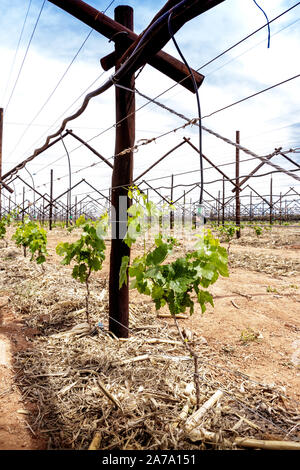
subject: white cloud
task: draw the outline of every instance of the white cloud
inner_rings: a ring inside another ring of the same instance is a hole
[[[42,17],[8,110],[5,114],[3,163],[5,171],[27,156],[45,140],[41,137],[48,128],[102,71],[98,60],[112,50],[112,44],[96,33],[93,34],[48,104],[25,134],[15,152],[8,158],[27,126],[45,102],[90,29],[49,4],[47,17]],[[292,61],[290,52],[299,49],[299,35],[296,27],[291,26],[271,38],[271,47],[267,50],[267,28],[202,71],[206,77],[200,89],[201,107],[203,116],[244,97],[288,78],[298,73],[296,57]],[[297,112],[299,108],[299,78],[202,121],[204,125],[233,140],[236,130],[240,130],[242,144],[264,156],[280,145],[286,148],[299,145],[293,124],[297,122]],[[175,37],[193,69],[199,67],[250,32],[264,24],[264,17],[254,3],[228,0],[185,25]],[[104,94],[92,100],[84,114],[66,126],[87,140],[114,124],[114,93],[112,89]],[[25,14],[18,1],[17,6],[0,20],[1,42],[0,56],[4,72],[0,76],[0,91],[4,90],[23,18]],[[136,116],[137,140],[156,136],[181,125],[185,122],[152,104],[138,112]],[[142,146],[135,156],[136,176],[188,135],[197,146],[197,129],[193,127],[173,133],[147,146]],[[51,163],[61,157],[53,166],[57,178],[68,174],[67,160],[60,142],[29,164],[28,169],[35,175],[36,185],[48,187]],[[152,183],[169,186],[170,175],[196,169],[199,164],[197,154],[185,145],[148,174],[149,179],[168,176],[165,180]],[[197,112],[195,96],[178,85],[158,99],[190,118],[195,117]],[[175,83],[147,65],[137,81],[137,88],[153,98]],[[235,148],[203,132],[203,152],[217,164],[230,163],[235,159]],[[110,187],[111,172],[103,163],[71,176],[74,183],[84,177],[99,189]],[[136,31],[141,31],[165,2],[115,2],[115,5],[128,3],[136,8],[135,17]],[[108,159],[114,152],[114,128],[89,142]],[[99,160],[88,151],[82,148],[71,153],[74,171]],[[27,39],[41,3],[34,1],[34,7],[18,57],[9,91],[13,83],[24,53]],[[293,3],[277,0],[270,2],[260,0],[260,4],[272,19]],[[271,25],[271,32],[275,32],[297,19],[297,8]],[[177,183],[188,184],[199,179],[199,172],[191,175],[174,177]],[[276,178],[279,190],[297,182],[285,177]],[[253,180],[251,184],[262,191],[268,184],[269,177]],[[65,190],[69,178],[65,177],[54,184],[57,194]],[[258,162],[242,163],[241,172],[248,173]],[[220,177],[215,170],[208,170],[206,182]],[[66,144],[70,150],[77,147],[77,142],[68,136]],[[234,177],[234,165],[223,168],[230,177]],[[220,188],[219,184],[209,185],[209,192],[216,194]],[[90,4],[100,9],[104,9],[104,2],[96,1]],[[170,42],[164,50],[176,55],[174,48]],[[277,159],[278,164],[290,169],[290,164]],[[81,98],[67,114],[77,109],[81,103]],[[30,182],[29,176],[23,169],[20,175]],[[137,97],[137,107],[145,103],[144,99]],[[50,131],[58,130],[62,118]],[[0,0],[1,5],[7,7],[7,1]],[[242,160],[250,157],[241,153]],[[11,37],[6,33],[11,27]],[[178,196],[184,188],[178,188]],[[111,70],[102,79],[111,75]]]

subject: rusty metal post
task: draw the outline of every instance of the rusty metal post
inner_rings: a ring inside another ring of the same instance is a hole
[[[220,223],[220,191],[218,191],[218,198],[216,202],[217,206],[216,205],[217,209],[217,214],[218,226]]]
[[[250,193],[250,215],[249,213],[250,217],[250,221],[254,220],[253,219],[253,215],[252,211],[253,212],[252,197],[252,190]]]
[[[127,226],[127,214],[124,207],[121,214],[120,199],[127,200],[127,209],[130,204],[127,188],[132,182],[133,176],[133,152],[129,152],[124,155],[118,156],[119,153],[125,149],[130,148],[134,145],[135,137],[135,94],[118,87],[117,86],[115,91],[116,103],[116,122],[120,122],[116,128],[115,156],[112,180],[111,202],[114,209],[112,217],[112,234],[110,260],[109,293],[109,330],[118,337],[129,337],[129,290],[128,283],[119,288],[119,275],[122,259],[125,256],[130,257],[130,249],[122,240],[126,232]],[[128,6],[118,6],[115,10],[115,21],[127,27],[128,29],[133,30],[133,9]],[[128,46],[124,46],[123,35],[115,36],[115,50],[117,57],[121,57],[126,50]],[[119,83],[129,89],[134,89],[134,74]],[[116,69],[120,68],[117,64]]]
[[[75,196],[75,201],[74,216],[74,224],[76,223],[77,217],[77,196]]]
[[[236,149],[236,187],[239,189],[236,189],[236,226],[240,227],[240,188],[239,184],[240,156],[239,148],[237,146]],[[236,131],[236,143],[240,145],[240,131]],[[241,232],[239,228],[236,232],[237,238],[241,238]]]
[[[288,215],[287,204],[287,200],[285,200],[285,221],[288,221]]]
[[[24,217],[25,201],[25,186],[23,186],[23,196],[22,209],[23,207],[22,216],[22,223],[24,223]]]
[[[282,225],[282,192],[280,192],[280,225]]]
[[[270,225],[274,224],[273,223],[273,193],[272,195],[273,181],[272,177],[271,175],[270,184]]]
[[[223,175],[223,180],[222,197],[222,224],[224,227],[225,221],[225,179]]]
[[[173,209],[171,209],[170,214],[170,230],[173,230],[174,228],[174,213]],[[171,191],[170,196],[171,204],[173,204],[173,195],[174,177],[172,173],[171,178]]]
[[[66,228],[68,228],[69,214],[69,190],[67,193],[66,209],[66,213],[65,218]]]
[[[42,224],[44,227],[45,217],[45,199],[43,196],[42,209],[42,216],[41,221],[42,219]]]
[[[49,230],[52,230],[52,225],[53,207],[53,169],[51,169],[50,172],[50,198],[49,215]]]

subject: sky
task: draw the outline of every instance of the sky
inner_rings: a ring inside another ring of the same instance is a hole
[[[241,144],[259,156],[267,156],[280,146],[285,151],[300,149],[300,82],[299,77],[289,80],[299,74],[300,18],[300,4],[270,24],[270,47],[267,26],[217,59],[216,57],[266,23],[266,19],[259,5],[271,20],[299,2],[291,0],[226,0],[185,24],[174,36],[189,65],[204,75],[204,80],[199,90],[199,96],[203,126],[234,142],[238,129]],[[38,0],[0,0],[0,105],[4,110],[3,139],[3,174],[28,157],[45,142],[47,136],[57,131],[64,119],[80,107],[85,95],[107,81],[114,71],[103,72],[100,62],[101,58],[113,51],[114,43],[48,1]],[[72,173],[71,184],[75,184],[83,178],[97,189],[107,194],[111,183],[111,169],[72,137],[68,136],[47,150],[28,164],[17,175],[43,193],[49,193],[50,169],[54,175],[54,197],[64,192],[69,184],[67,149],[70,156]],[[178,130],[186,121],[136,94],[136,144],[142,144],[148,139],[156,138],[151,144],[141,145],[134,155],[134,178],[140,174],[163,155],[187,137],[198,147],[198,126],[190,126]],[[91,101],[85,111],[79,118],[68,123],[67,128],[72,130],[108,159],[113,157],[115,142],[115,90],[111,88]],[[191,188],[190,184],[200,182],[199,155],[188,144],[184,144],[148,173],[145,179],[165,196],[170,196],[171,173],[174,175],[174,200]],[[151,98],[159,97],[160,103],[191,119],[198,116],[196,96],[147,64],[136,79],[136,89]],[[141,33],[164,4],[165,0],[127,1],[95,0],[88,3],[112,18],[117,5],[131,5],[134,10],[135,33]],[[202,130],[202,152],[230,178],[235,176],[235,147]],[[204,161],[205,198],[217,197],[222,188],[221,175]],[[282,172],[273,175],[273,195],[285,194],[292,187],[300,193],[299,182]],[[270,175],[249,179],[250,186],[261,195],[269,195]],[[261,162],[241,151],[240,175],[246,175]],[[87,185],[83,183],[72,191],[72,198],[98,195]],[[18,179],[12,184],[15,191],[11,199],[21,203],[24,183]],[[223,110],[223,108],[287,79],[286,83]],[[280,156],[276,156],[271,161],[289,170],[298,168]],[[163,50],[179,59],[181,58],[170,40]],[[199,199],[199,187],[187,195],[187,200],[194,202]],[[232,195],[232,184],[225,182],[225,198]],[[265,164],[257,174],[275,171],[271,166]],[[286,154],[295,161],[300,162],[299,153],[291,152]],[[242,192],[242,201],[248,201],[250,187]],[[33,201],[32,191],[26,188],[26,199]],[[157,200],[156,193],[150,192],[150,198]]]

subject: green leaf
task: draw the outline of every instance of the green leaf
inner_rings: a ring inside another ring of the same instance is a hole
[[[123,256],[122,259],[119,275],[119,289],[123,286],[124,282],[127,286],[127,271],[129,263],[129,257],[127,256]]]
[[[161,287],[157,285],[155,286],[154,286],[152,290],[151,295],[154,300],[157,300],[162,298],[164,294],[164,289]]]
[[[197,297],[198,297],[198,302],[199,302],[201,307],[202,313],[204,313],[206,309],[205,303],[210,303],[214,308],[213,298],[211,294],[207,291],[200,290]]]
[[[165,259],[169,251],[168,246],[167,244],[162,244],[156,248],[150,253],[148,255],[146,259],[146,265],[148,266],[161,264]]]
[[[155,266],[155,267],[148,269],[145,272],[143,269],[143,275],[145,278],[149,278],[155,280],[153,281],[164,283],[166,280],[164,276],[160,267],[161,266]]]

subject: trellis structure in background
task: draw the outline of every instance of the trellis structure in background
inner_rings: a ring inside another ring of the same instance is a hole
[[[128,7],[117,7],[115,11],[115,20],[111,19],[80,0],[49,0],[114,42],[115,46],[114,52],[101,59],[101,64],[106,71],[115,65],[116,71],[109,85],[115,84],[116,100],[116,145],[113,165],[86,142],[70,130],[64,131],[66,118],[56,140],[47,143],[30,157],[1,177],[4,201],[2,207],[4,211],[22,207],[20,212],[22,219],[26,213],[43,221],[48,220],[50,230],[54,219],[64,219],[67,224],[82,213],[95,217],[112,203],[115,209],[115,225],[117,237],[112,240],[110,271],[110,309],[109,314],[111,331],[119,337],[128,335],[128,309],[129,297],[127,284],[119,290],[119,274],[122,257],[130,255],[130,250],[122,240],[127,224],[119,220],[119,197],[126,196],[128,187],[134,182],[148,194],[155,193],[159,198],[159,205],[162,201],[168,205],[175,203],[176,209],[170,211],[169,220],[172,230],[177,213],[183,223],[187,214],[192,215],[197,208],[197,204],[191,198],[189,203],[187,199],[190,192],[202,185],[203,181],[192,183],[190,188],[174,201],[174,175],[170,175],[171,181],[168,196],[163,195],[160,188],[154,187],[152,181],[143,179],[139,184],[138,180],[183,144],[190,146],[222,176],[222,198],[220,190],[216,198],[204,189],[205,198],[204,202],[211,218],[220,221],[220,215],[223,222],[234,217],[238,226],[243,217],[263,217],[268,211],[271,223],[276,215],[280,205],[280,220],[282,220],[282,205],[285,205],[285,215],[293,202],[292,211],[297,214],[299,206],[299,198],[287,203],[287,198],[300,195],[291,187],[289,191],[274,202],[273,188],[271,183],[269,196],[261,195],[246,183],[266,163],[281,152],[280,148],[268,157],[255,156],[263,161],[241,182],[239,151],[239,132],[236,133],[236,145],[235,178],[230,178],[217,166],[186,138],[159,159],[133,181],[133,158],[135,134],[135,113],[134,74],[140,67],[148,63],[189,90],[195,92],[188,67],[161,50],[171,37],[166,21],[173,10],[172,25],[175,34],[188,20],[221,3],[225,0],[181,0],[169,0],[157,14],[143,33],[138,36],[133,32],[133,10]],[[59,195],[53,198],[53,169],[50,174],[50,194],[43,194],[20,178],[16,173],[39,154],[68,135],[72,135],[109,166],[113,171],[111,189],[107,197],[102,188],[96,188],[84,179],[69,187]],[[23,188],[22,203],[13,202],[11,196],[7,196],[4,191],[12,191],[5,180],[9,178],[8,184],[15,182],[13,178],[21,180],[34,195],[34,204],[26,198],[25,185]],[[93,198],[90,193],[80,200],[75,195],[75,200],[72,204],[72,191],[85,182],[97,194]],[[225,196],[225,181],[229,181],[233,186],[234,195],[230,197]],[[197,88],[201,85],[204,76],[192,70]],[[242,190],[250,188],[250,202],[242,204],[243,197]],[[180,116],[188,122],[182,127],[199,122]],[[299,167],[295,162],[282,153],[283,157]],[[253,203],[253,198],[260,198],[261,203]],[[227,139],[223,138],[225,142],[235,145]],[[131,204],[127,197],[127,207]],[[216,133],[205,129],[218,137]],[[63,198],[67,198],[66,205]]]

